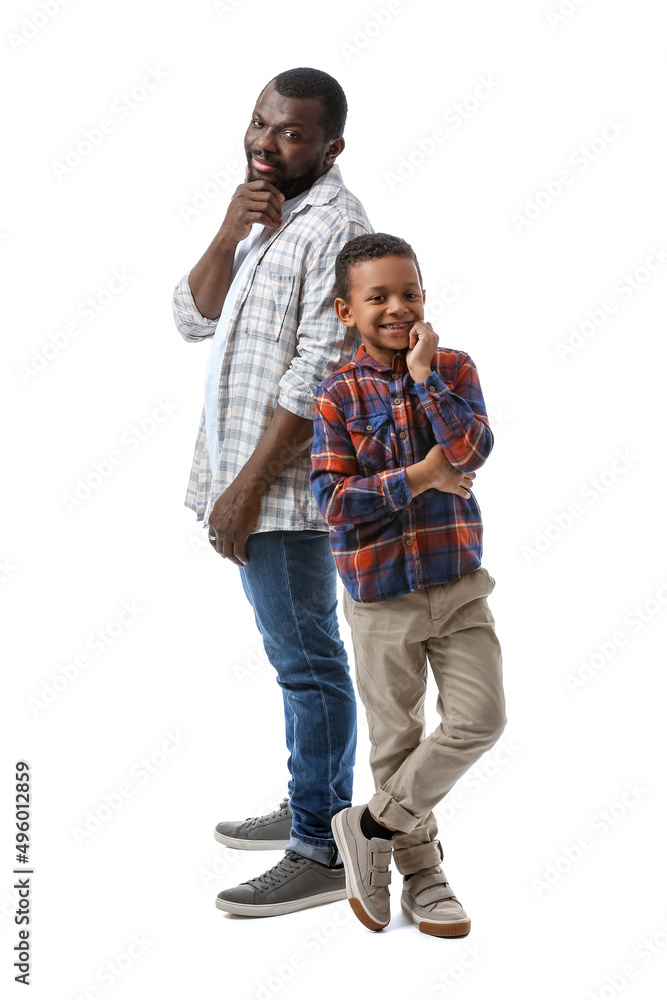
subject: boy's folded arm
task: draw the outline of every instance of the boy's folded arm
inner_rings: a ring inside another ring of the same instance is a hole
[[[494,438],[490,428],[476,367],[469,357],[458,373],[454,390],[450,389],[438,373],[433,370],[424,382],[414,385],[431,423],[437,443],[442,447],[451,464],[465,472],[475,471],[483,465],[491,451]]]
[[[372,477],[352,476],[336,476],[330,472],[325,472],[323,476],[318,476],[318,472],[314,468],[311,478],[311,486],[323,516],[329,525],[333,527],[352,524],[359,524],[380,519],[408,505],[413,498],[405,481],[405,468],[386,470]]]
[[[368,522],[382,518],[408,505],[412,498],[406,479],[405,468],[389,469],[368,477],[360,475],[356,454],[341,412],[331,399],[319,392],[315,397],[314,437],[311,451],[312,465],[310,484],[322,515],[330,526]]]

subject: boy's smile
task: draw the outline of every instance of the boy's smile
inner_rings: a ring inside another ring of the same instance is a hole
[[[355,326],[359,329],[365,350],[376,360],[391,367],[393,356],[397,351],[407,349],[409,345],[409,331],[416,322],[424,319],[423,305],[425,294],[421,287],[417,270],[414,261],[409,257],[390,255],[379,258],[362,261],[350,267],[350,288],[348,299],[336,298],[334,305],[338,316],[347,327]]]

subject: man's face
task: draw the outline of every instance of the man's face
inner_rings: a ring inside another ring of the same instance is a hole
[[[249,170],[248,181],[266,179],[283,193],[286,200],[308,189],[328,168],[345,146],[342,138],[326,142],[320,121],[324,110],[319,98],[289,98],[280,95],[271,82],[259,96],[244,141]]]
[[[409,347],[409,331],[416,321],[423,320],[425,292],[421,288],[419,277],[414,261],[408,257],[394,255],[360,262],[350,267],[350,289],[347,299],[337,298],[334,303],[337,314],[345,326],[357,326],[366,351],[374,358],[390,367],[395,352]]]

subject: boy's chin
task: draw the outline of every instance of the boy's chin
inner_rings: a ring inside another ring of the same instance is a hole
[[[396,351],[404,351],[408,349],[409,345],[409,337],[407,334],[403,337],[389,338],[381,345],[386,349]]]

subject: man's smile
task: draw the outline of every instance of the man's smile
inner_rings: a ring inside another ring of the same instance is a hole
[[[271,171],[277,169],[276,165],[272,164],[265,160],[261,160],[252,155],[251,162],[253,167],[257,170],[262,172],[266,172]]]

